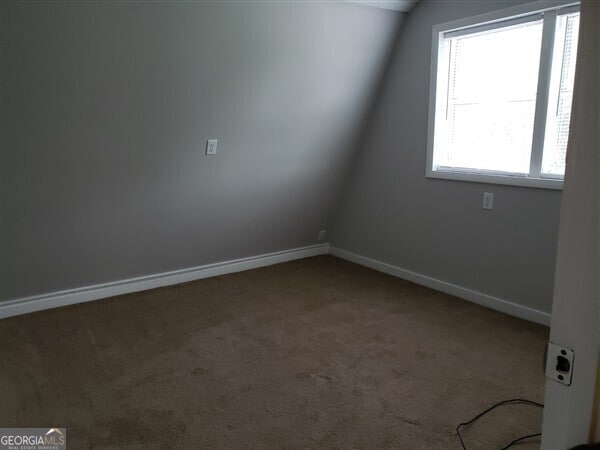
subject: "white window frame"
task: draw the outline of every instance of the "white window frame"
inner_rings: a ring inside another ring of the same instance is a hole
[[[484,14],[435,25],[432,32],[432,42],[428,128],[427,156],[426,161],[426,177],[433,178],[508,185],[554,189],[563,189],[563,179],[545,177],[541,179],[541,168],[550,83],[556,19],[558,10],[562,13],[573,8],[578,8],[581,2],[572,0],[540,0]],[[542,13],[544,17],[536,102],[534,121],[530,170],[529,174],[513,174],[470,169],[445,168],[441,170],[433,170],[436,98],[439,42],[445,32],[464,30],[474,27],[489,26],[493,27],[495,23],[500,23]]]

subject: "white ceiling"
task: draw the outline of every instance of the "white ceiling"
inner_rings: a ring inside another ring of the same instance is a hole
[[[349,0],[350,2],[360,4],[366,5],[379,8],[403,12],[409,12],[410,10],[418,0]]]

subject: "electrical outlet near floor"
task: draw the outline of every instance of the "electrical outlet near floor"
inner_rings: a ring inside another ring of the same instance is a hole
[[[325,239],[327,232],[327,231],[325,228],[324,230],[320,230],[318,234],[318,240],[321,241]]]
[[[574,353],[571,349],[564,348],[551,342],[547,343],[546,356],[546,368],[545,373],[547,377],[566,385],[571,385],[574,357]]]

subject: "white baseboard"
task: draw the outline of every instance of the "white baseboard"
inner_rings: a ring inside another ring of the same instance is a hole
[[[326,243],[244,258],[163,273],[78,288],[18,299],[0,303],[0,319],[23,314],[135,292],[187,282],[266,266],[318,255],[328,254],[431,288],[504,313],[549,326],[551,315],[547,313],[414,272],[330,246]]]
[[[401,268],[376,260],[330,246],[329,250],[329,254],[376,270],[391,275],[431,288],[492,309],[527,320],[548,326],[550,325],[551,315],[548,313],[524,306],[479,292]]]
[[[329,245],[325,243],[316,245],[260,255],[163,273],[95,285],[12,300],[0,304],[0,319],[47,309],[95,300],[135,292],[182,283],[266,266],[318,255],[328,254]]]

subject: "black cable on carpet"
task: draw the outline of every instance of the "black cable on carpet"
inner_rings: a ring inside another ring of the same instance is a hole
[[[526,404],[531,405],[542,408],[544,407],[544,405],[527,399],[515,398],[516,399],[505,400],[497,403],[493,405],[466,422],[460,423],[456,428],[456,432],[460,440],[463,450],[466,450],[466,448],[462,437],[460,433],[460,428],[467,425],[471,424],[489,412],[498,407],[507,404]],[[541,433],[536,433],[524,436],[523,436],[514,440],[507,445],[503,447],[499,450],[505,450],[517,443],[530,438],[541,436]]]

